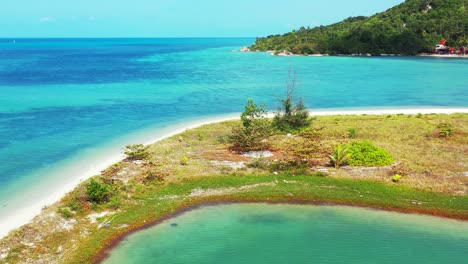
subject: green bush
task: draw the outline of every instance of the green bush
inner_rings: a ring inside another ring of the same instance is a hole
[[[73,213],[67,208],[60,208],[59,210],[58,208],[58,213],[59,213],[66,219],[68,219],[72,217],[73,215]]]
[[[184,157],[181,158],[180,163],[180,164],[186,166],[184,165],[188,165],[189,159],[189,158],[184,156]]]
[[[92,179],[89,183],[86,188],[87,200],[98,204],[104,203],[110,200],[111,194],[110,186],[106,184],[102,184],[95,180],[96,179]]]
[[[348,129],[348,137],[351,138],[356,138],[358,134],[357,130],[355,128],[352,128]]]
[[[267,112],[264,105],[257,106],[252,99],[249,99],[245,107],[245,111],[242,113],[241,118],[242,124],[233,128],[229,140],[231,144],[231,149],[239,152],[243,152],[265,150],[270,146],[267,140],[271,133],[270,124],[266,117]]]
[[[403,176],[399,174],[395,174],[394,176],[393,174],[392,181],[395,182],[399,182],[400,180]]]
[[[354,142],[349,145],[348,152],[350,155],[348,162],[349,165],[354,166],[384,166],[391,165],[394,161],[394,160],[387,150],[385,150],[376,146],[369,140],[358,142]]]
[[[145,146],[142,144],[133,144],[135,145],[130,145],[126,146],[126,148],[124,152],[125,155],[127,155],[127,159],[132,160],[141,160],[146,159],[149,155],[149,151],[148,153],[149,146]]]
[[[438,125],[439,133],[440,136],[445,137],[452,137],[456,130],[452,124],[448,123],[442,123]]]

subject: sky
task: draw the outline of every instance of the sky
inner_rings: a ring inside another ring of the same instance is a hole
[[[366,15],[371,15],[385,10],[404,1],[398,0],[292,0],[285,1],[267,0],[236,0],[232,1],[218,0],[0,0],[0,37],[255,37],[288,32],[301,26],[312,27],[334,23],[351,16]]]

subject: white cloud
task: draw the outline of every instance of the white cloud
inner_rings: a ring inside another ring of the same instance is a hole
[[[47,23],[54,22],[55,20],[55,18],[51,17],[43,17],[39,19],[39,22],[43,23]]]

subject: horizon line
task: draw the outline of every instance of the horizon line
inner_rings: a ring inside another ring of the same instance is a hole
[[[185,37],[181,36],[167,37],[78,37],[28,37],[22,36],[24,37],[0,37],[0,39],[187,39],[189,38],[194,39],[198,39],[219,38],[227,38],[225,39],[234,38],[257,38],[259,37],[245,36],[240,36],[218,37],[214,36],[208,37],[209,36],[203,37],[188,37],[190,36]]]

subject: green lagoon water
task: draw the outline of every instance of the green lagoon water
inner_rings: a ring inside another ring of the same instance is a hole
[[[282,263],[462,263],[466,263],[468,256],[468,223],[464,222],[433,217],[372,210],[361,208],[338,206],[284,205],[252,204],[229,204],[231,205],[208,206],[188,212],[148,229],[129,236],[110,252],[110,257],[103,262],[107,264],[128,263],[201,263],[205,264],[216,263]]]

